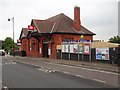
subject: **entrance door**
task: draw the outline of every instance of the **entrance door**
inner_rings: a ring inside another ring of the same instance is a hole
[[[43,57],[49,58],[48,51],[48,43],[43,43],[42,54]]]

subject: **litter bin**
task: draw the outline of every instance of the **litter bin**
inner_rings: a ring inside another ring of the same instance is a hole
[[[22,57],[26,56],[26,51],[22,50],[21,52],[21,56],[24,56]]]

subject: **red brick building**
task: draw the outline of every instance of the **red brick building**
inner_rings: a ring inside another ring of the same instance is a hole
[[[56,51],[57,45],[61,45],[62,42],[66,40],[80,40],[80,36],[83,35],[85,40],[93,40],[93,35],[95,35],[95,34],[87,29],[83,26],[81,25],[80,14],[80,8],[76,6],[74,9],[74,20],[73,20],[64,14],[62,13],[58,15],[52,17],[45,20],[32,19],[31,24],[33,27],[34,25],[34,31],[28,31],[27,28],[22,28],[22,30],[20,35],[21,43],[22,41],[21,49],[26,51],[27,56],[38,57],[56,58]]]

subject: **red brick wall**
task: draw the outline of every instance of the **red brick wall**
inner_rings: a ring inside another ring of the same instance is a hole
[[[57,45],[61,45],[62,39],[62,35],[58,34],[56,34],[52,36],[53,42],[54,43],[49,45],[51,49],[51,55],[48,57],[51,58],[56,59],[56,51]]]
[[[34,38],[27,39],[27,38],[22,39],[22,41],[21,50],[25,50],[27,55],[27,56],[36,57],[42,57],[42,52],[43,42],[43,38],[45,37],[41,38],[40,37],[40,41],[38,45],[38,40]],[[76,35],[62,34],[55,34],[53,35],[52,36],[53,44],[49,44],[48,47],[49,47],[51,52],[49,53],[52,55],[49,55],[49,58],[56,59],[57,54],[56,51],[57,45],[61,45],[61,44],[64,39],[79,40],[80,40],[80,35]],[[84,34],[84,39],[87,40],[93,40],[93,37],[91,36],[85,36]],[[41,53],[40,51],[41,49]]]
[[[70,35],[66,34],[68,35],[63,34],[62,36],[62,40],[67,39],[76,40],[80,40],[80,36],[82,35]],[[93,41],[93,37],[92,36],[84,35],[84,40],[89,40]]]
[[[29,56],[35,57],[39,57],[38,44],[38,40],[32,37],[31,39],[30,37],[30,51]]]
[[[62,34],[55,34],[52,36],[54,44],[50,44],[49,46],[51,49],[51,55],[48,57],[51,58],[55,59],[57,55],[56,51],[57,45],[61,45],[62,41],[65,39],[79,40],[80,40],[80,35],[76,35]],[[93,40],[93,37],[91,36],[85,36],[84,34],[84,39],[87,40]]]
[[[26,55],[29,56],[29,39],[27,38],[23,38],[22,41],[21,50],[22,50],[26,51]]]

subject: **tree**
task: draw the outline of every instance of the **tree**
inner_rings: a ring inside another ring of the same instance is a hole
[[[108,42],[115,43],[116,43],[120,44],[120,36],[114,36],[110,38]]]
[[[13,47],[13,42],[12,38],[8,37],[4,40],[6,41],[3,41],[3,45],[4,49],[7,53],[11,51]]]

